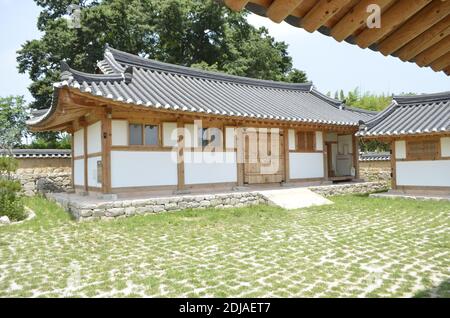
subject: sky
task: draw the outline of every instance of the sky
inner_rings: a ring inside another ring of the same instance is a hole
[[[369,91],[374,93],[399,94],[407,92],[422,93],[430,93],[450,90],[450,78],[443,73],[435,73],[430,69],[421,68],[411,63],[405,63],[393,57],[385,57],[379,53],[368,50],[363,50],[355,46],[345,43],[339,43],[331,38],[316,32],[311,34],[303,30],[284,23],[276,24],[265,18],[253,14],[248,17],[250,23],[257,27],[264,26],[268,28],[270,35],[279,41],[285,41],[289,46],[289,53],[293,60],[294,67],[305,71],[318,90],[324,93],[336,91],[342,89],[347,92],[357,87],[363,92]],[[28,102],[32,100],[27,88],[31,82],[26,74],[19,74],[17,70],[16,52],[25,41],[40,38],[40,34],[36,27],[37,18],[39,11],[33,0],[0,0],[0,96],[17,95],[24,95]]]

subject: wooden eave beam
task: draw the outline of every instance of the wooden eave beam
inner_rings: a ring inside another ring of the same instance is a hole
[[[313,32],[317,30],[336,14],[342,7],[348,4],[352,0],[321,0],[301,19],[301,25],[305,30],[309,32]]]
[[[227,6],[228,7],[232,10],[238,12],[236,11],[240,11],[248,4],[246,3],[251,2],[248,0],[226,0],[224,1]]]
[[[379,51],[386,56],[391,54],[399,49],[443,19],[450,14],[450,1],[434,1],[427,6],[410,19],[387,38],[380,43],[378,47]]]
[[[406,61],[411,60],[424,51],[430,47],[437,43],[450,34],[450,16],[448,16],[442,20],[407,44],[395,53],[402,61]]]
[[[267,17],[268,17],[273,21],[277,23],[281,22],[294,11],[294,9],[301,5],[305,0],[274,0],[267,10],[266,13]]]
[[[441,71],[445,69],[450,66],[450,52],[447,53],[435,61],[430,65],[433,70],[437,72]]]
[[[399,0],[388,9],[382,16],[382,28],[367,28],[356,37],[355,43],[362,48],[366,48],[380,40],[389,34],[423,8],[433,0]]]
[[[415,58],[415,62],[420,66],[423,67],[429,65],[447,53],[450,52],[450,35],[445,38],[420,54]]]
[[[362,0],[356,5],[338,22],[332,27],[331,32],[331,36],[336,40],[340,42],[346,39],[356,31],[367,23],[367,19],[371,13],[367,11],[367,7],[372,4],[376,4],[383,8],[394,0]]]

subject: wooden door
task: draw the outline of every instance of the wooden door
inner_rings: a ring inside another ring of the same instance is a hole
[[[284,173],[285,157],[283,132],[279,130],[261,129],[249,128],[243,132],[244,144],[244,183],[251,184],[276,183],[284,181],[285,175]]]

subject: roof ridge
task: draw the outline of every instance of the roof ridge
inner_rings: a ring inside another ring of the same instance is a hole
[[[105,49],[105,54],[110,53],[114,57],[115,61],[131,66],[143,68],[152,70],[178,74],[193,77],[240,84],[265,87],[277,89],[297,90],[306,91],[310,91],[313,85],[311,82],[305,83],[292,83],[279,81],[265,80],[240,76],[232,75],[226,73],[209,71],[168,63],[142,57],[107,46]]]
[[[428,102],[434,102],[446,100],[450,100],[450,90],[445,92],[433,93],[429,94],[415,95],[405,95],[393,96],[393,100],[394,100],[399,104],[410,104]]]

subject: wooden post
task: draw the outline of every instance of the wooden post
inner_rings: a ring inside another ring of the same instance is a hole
[[[83,137],[84,143],[83,141],[84,147],[83,151],[84,167],[84,192],[88,193],[89,188],[88,187],[88,127],[87,123],[84,119],[82,123],[83,129]]]
[[[326,131],[322,131],[323,150],[324,169],[324,181],[328,181],[329,178],[328,173],[328,147],[326,143]]]
[[[360,150],[359,145],[359,138],[357,137],[353,134],[352,136],[353,146],[353,165],[355,169],[355,179],[359,179],[360,178],[359,163],[359,154]]]
[[[184,136],[184,122],[178,119],[177,124],[177,175],[178,179],[177,190],[180,191],[184,190],[185,186],[184,160],[184,147],[185,143]]]
[[[70,144],[71,142],[71,186],[73,190],[74,192],[75,190],[74,173],[74,161],[75,163],[74,156],[74,132],[72,132],[71,135]]]
[[[243,186],[244,184],[244,143],[243,127],[236,127],[236,132],[237,138],[236,138],[237,160],[237,182],[238,186]]]
[[[395,140],[392,140],[390,144],[391,146],[391,161],[390,159],[391,165],[391,188],[395,190],[396,188],[397,190],[396,177],[396,157]]]
[[[284,140],[284,153],[285,175],[285,183],[288,183],[290,180],[290,175],[289,156],[289,129],[285,127],[283,136]]]
[[[108,109],[102,117],[101,121],[102,155],[102,194],[110,194],[112,190],[111,183],[111,156],[112,134],[112,128],[111,111]]]

